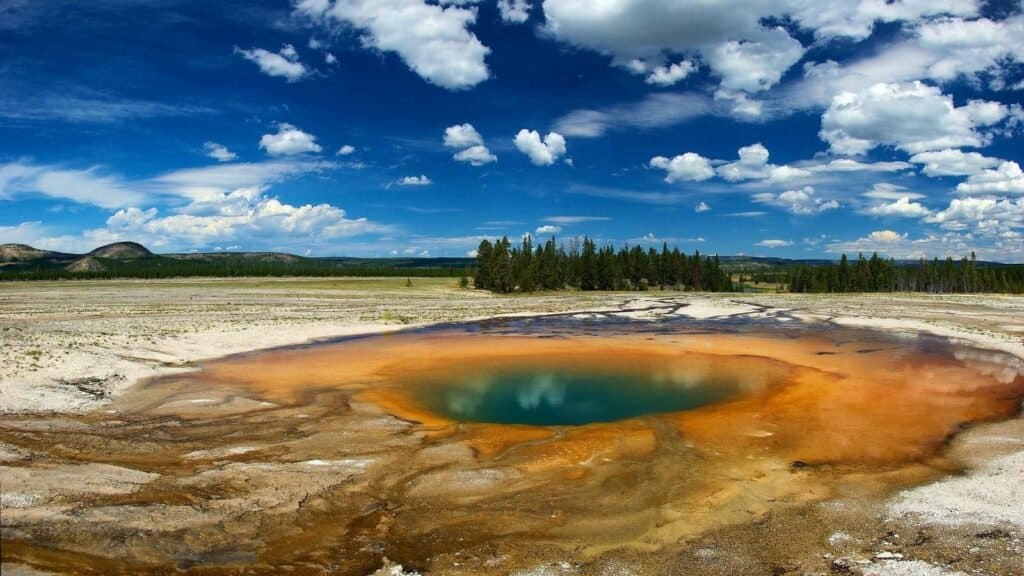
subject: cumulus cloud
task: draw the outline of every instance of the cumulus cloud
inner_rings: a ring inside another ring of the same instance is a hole
[[[893,202],[878,204],[867,209],[865,213],[873,216],[886,217],[920,218],[928,215],[931,212],[921,204],[916,202],[913,202],[909,196],[903,196]]]
[[[723,89],[719,88],[714,95],[715,102],[725,102],[729,104],[728,115],[735,119],[743,121],[756,121],[760,119],[765,115],[764,108],[764,104],[760,101],[752,99],[745,93]]]
[[[683,60],[666,66],[660,66],[652,70],[646,77],[646,83],[663,87],[671,86],[679,82],[684,79],[697,68],[690,60]]]
[[[252,190],[237,190],[225,196],[226,201],[235,205],[231,210],[211,212],[205,210],[195,213],[191,211],[163,216],[154,208],[144,210],[132,207],[119,210],[107,219],[107,231],[114,237],[125,239],[137,239],[156,246],[171,242],[176,245],[195,246],[209,246],[213,243],[238,242],[252,243],[262,237],[270,237],[281,244],[304,239],[315,240],[349,237],[367,233],[388,231],[387,227],[372,222],[364,218],[349,219],[343,209],[327,204],[293,205]]]
[[[346,144],[346,145],[341,146],[337,152],[337,155],[342,156],[347,156],[353,154],[355,150],[354,146]]]
[[[754,244],[757,246],[768,248],[780,248],[790,246],[794,243],[788,240],[776,239],[766,239],[760,241]]]
[[[452,156],[455,160],[469,163],[474,166],[480,166],[497,161],[497,157],[487,148],[483,138],[472,124],[464,123],[446,128],[444,136],[444,146],[452,148],[462,148]]]
[[[395,183],[400,186],[426,186],[432,184],[432,181],[425,175],[421,175],[417,176],[407,176],[400,179]]]
[[[935,16],[944,15],[955,21],[978,16],[979,9],[977,1],[939,0],[905,0],[898,2],[830,0],[809,3],[803,0],[759,1],[731,0],[708,2],[697,0],[609,0],[601,2],[599,7],[585,0],[548,0],[543,3],[546,19],[544,30],[548,35],[568,43],[612,55],[615,64],[628,66],[628,62],[662,58],[667,54],[699,54],[722,81],[722,87],[753,92],[775,85],[784,73],[803,56],[804,47],[783,29],[765,23],[788,19],[821,40],[843,37],[861,41],[869,36],[877,23],[904,21],[910,29],[932,22]],[[937,54],[930,58],[934,67],[944,54],[956,53],[951,45],[961,37],[986,39],[974,41],[976,53],[962,58],[965,65],[972,61],[992,63],[998,60],[999,45],[1013,46],[1013,31],[990,31],[981,26],[961,32],[941,29],[936,25],[936,30],[922,31],[914,42]],[[934,47],[932,36],[942,38]],[[999,34],[1008,35],[1000,41]]]
[[[289,123],[279,123],[277,133],[263,135],[258,146],[272,156],[286,156],[307,153],[319,153],[322,149],[316,142],[314,136],[299,129]]]
[[[284,44],[281,50],[277,54],[261,48],[241,49],[235,46],[235,52],[258,66],[263,73],[269,76],[285,78],[289,82],[296,82],[306,77],[311,71],[299,61],[297,50],[290,44]]]
[[[806,186],[800,189],[788,190],[778,194],[768,192],[755,194],[752,198],[755,202],[769,205],[784,209],[789,212],[796,215],[811,215],[839,208],[839,204],[836,200],[823,198],[817,194],[813,186]]]
[[[715,171],[707,158],[692,152],[687,152],[669,159],[663,156],[652,157],[649,163],[649,167],[666,171],[665,181],[671,183],[682,181],[701,181],[709,179],[715,175]]]
[[[717,168],[717,174],[727,181],[733,182],[756,179],[776,183],[784,183],[811,176],[811,172],[805,169],[784,165],[769,164],[769,151],[760,143],[756,143],[749,146],[742,147],[737,151],[738,157],[737,161],[724,164]]]
[[[1024,226],[1024,198],[1012,199],[989,197],[971,197],[967,198],[953,198],[946,209],[934,213],[926,219],[927,222],[938,224],[943,228],[949,230],[966,230],[979,235],[999,236]],[[1024,241],[1019,241],[1018,248],[1024,248]]]
[[[308,18],[329,28],[339,25],[354,27],[362,32],[361,40],[364,46],[384,52],[392,52],[398,55],[412,71],[428,82],[450,90],[468,89],[488,79],[490,74],[484,59],[491,51],[468,29],[477,19],[476,7],[446,6],[429,3],[424,0],[300,0],[295,5],[295,13]]]
[[[696,213],[702,213],[711,210],[711,208],[706,202],[702,201],[696,205],[694,209]]]
[[[565,138],[557,132],[549,132],[542,140],[540,134],[533,130],[522,129],[515,136],[514,143],[520,151],[528,156],[533,164],[539,166],[545,166],[552,165],[567,152]]]
[[[529,18],[529,13],[531,6],[529,0],[498,0],[498,8],[502,20],[507,23],[521,24],[526,22]]]
[[[1000,193],[1005,194],[1024,194],[1024,175],[1019,164],[1012,161],[1002,161],[997,168],[985,170],[970,176],[966,181],[959,184],[956,189],[958,193],[967,194]]]
[[[965,152],[955,149],[946,149],[937,151],[917,153],[910,158],[910,162],[917,164],[923,164],[923,171],[926,175],[935,177],[942,176],[964,176],[977,174],[986,169],[994,167],[1000,163],[998,159],[984,156],[976,152]]]
[[[835,97],[822,117],[822,128],[819,134],[836,154],[862,155],[878,145],[888,145],[913,153],[965,146],[986,146],[992,138],[981,129],[998,123],[1008,115],[1008,107],[999,103],[974,100],[960,107],[955,106],[951,96],[942,94],[940,89],[915,81],[907,84],[877,84],[860,93],[844,92]]]
[[[349,218],[343,209],[327,204],[293,204],[267,194],[269,186],[286,178],[326,169],[331,165],[308,161],[272,161],[261,163],[233,163],[172,171],[149,179],[128,183],[112,176],[97,177],[100,187],[84,186],[82,178],[41,167],[34,168],[34,177],[43,176],[43,190],[66,186],[85,200],[96,194],[98,206],[115,210],[107,219],[104,227],[85,230],[73,236],[53,236],[44,225],[19,229],[22,233],[31,234],[31,243],[49,248],[78,251],[91,249],[100,244],[124,240],[138,241],[155,248],[174,249],[209,248],[213,246],[242,245],[251,248],[278,249],[282,246],[308,248],[329,240],[371,233],[392,233],[391,227],[360,218]],[[133,192],[115,202],[117,190],[144,190],[146,195]],[[172,207],[168,210],[145,204],[154,202],[165,203]],[[176,197],[168,203],[165,197]],[[0,166],[0,176],[6,172]]]
[[[474,166],[480,166],[491,163],[496,162],[497,158],[485,145],[476,145],[458,152],[452,156],[454,159],[461,162],[467,162]]]
[[[229,162],[237,159],[237,155],[229,150],[224,146],[215,142],[204,142],[204,149],[208,157],[212,158],[220,162]]]
[[[583,0],[548,0],[543,3],[546,19],[545,30],[548,35],[572,44],[610,54],[619,66],[646,59],[660,60],[667,54],[701,54],[713,73],[721,78],[723,88],[758,92],[775,84],[786,70],[801,58],[804,48],[782,28],[764,26],[762,22],[770,16],[784,16],[788,7],[772,8],[769,3],[732,1],[709,3],[696,0],[609,0],[597,7]]]
[[[539,236],[548,236],[560,233],[562,231],[562,227],[555,225],[543,225],[536,228],[535,233]]]
[[[742,41],[730,40],[720,44],[706,54],[710,67],[721,76],[721,87],[727,90],[737,90],[751,93],[768,89],[778,83],[784,73],[803,56],[804,49],[800,42],[790,36],[782,27],[762,31],[753,36],[758,39]]]
[[[444,145],[448,147],[457,148],[467,148],[472,146],[485,144],[482,137],[472,124],[468,123],[464,123],[447,127],[444,136]]]

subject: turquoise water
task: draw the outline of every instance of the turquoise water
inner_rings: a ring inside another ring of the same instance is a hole
[[[449,381],[437,380],[419,389],[419,399],[430,409],[458,421],[535,425],[580,425],[589,423],[617,421],[644,415],[689,410],[727,399],[737,392],[738,384],[706,375],[667,381],[661,374],[639,371],[630,374],[594,372],[578,370],[523,369],[488,371],[454,377]]]

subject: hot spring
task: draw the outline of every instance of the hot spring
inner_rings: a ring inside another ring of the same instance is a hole
[[[112,406],[116,411],[84,417],[97,421],[90,434],[66,434],[37,428],[21,442],[33,450],[73,454],[76,460],[136,468],[161,475],[136,494],[100,498],[87,513],[131,526],[189,526],[190,540],[168,530],[142,539],[84,521],[35,543],[17,541],[19,555],[47,567],[70,561],[50,552],[55,543],[75,549],[108,550],[113,558],[75,558],[98,573],[132,572],[141,557],[152,563],[152,573],[172,572],[184,557],[229,572],[236,561],[275,566],[334,566],[338,573],[367,575],[379,567],[384,556],[416,569],[457,574],[468,558],[498,574],[548,558],[627,558],[648,573],[667,573],[679,560],[680,544],[710,534],[734,542],[774,542],[787,549],[801,538],[827,539],[820,532],[843,515],[816,504],[838,496],[876,502],[898,488],[943,477],[957,468],[942,455],[947,442],[966,425],[1014,417],[1024,393],[1020,361],[1006,355],[962,347],[936,336],[905,337],[826,326],[733,322],[589,320],[559,316],[447,326],[259,352],[210,362],[199,372],[163,378],[133,388]]]

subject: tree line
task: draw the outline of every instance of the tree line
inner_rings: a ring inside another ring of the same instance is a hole
[[[701,256],[698,250],[691,257],[664,243],[661,250],[625,246],[617,250],[611,246],[598,247],[594,241],[588,238],[570,240],[567,246],[557,244],[554,237],[534,247],[532,236],[526,235],[519,246],[512,246],[507,237],[494,241],[482,240],[477,250],[474,283],[476,288],[502,293],[571,289],[586,290],[646,290],[651,288],[714,291],[731,291],[733,287],[729,274],[723,270],[718,257]]]
[[[936,258],[930,261],[922,259],[915,263],[898,263],[891,259],[883,259],[875,252],[869,259],[860,254],[852,264],[844,253],[838,264],[830,262],[814,265],[800,264],[781,274],[790,292],[818,293],[865,292],[986,293],[1024,293],[1024,265],[979,265],[975,253],[969,255],[956,262],[951,256],[942,261]]]
[[[441,277],[456,278],[470,273],[466,268],[453,266],[431,266],[427,267],[395,266],[374,263],[360,265],[324,260],[305,259],[295,262],[263,261],[234,258],[211,260],[194,260],[152,256],[126,261],[113,259],[95,258],[101,265],[102,269],[77,271],[67,270],[65,266],[42,263],[0,268],[0,281],[54,280],[69,279],[157,279],[199,277]]]

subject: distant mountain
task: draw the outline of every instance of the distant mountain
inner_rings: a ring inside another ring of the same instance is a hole
[[[5,244],[0,246],[0,263],[23,262],[51,258],[69,256],[74,256],[50,251],[42,250],[23,244]]]
[[[144,278],[239,276],[458,276],[475,263],[471,258],[360,258],[341,257],[315,258],[275,252],[228,252],[156,254],[137,242],[119,242],[97,248],[86,254],[72,254],[48,251],[21,244],[0,244],[0,279],[45,279],[95,277]]]
[[[118,260],[141,258],[149,257],[155,255],[141,244],[134,242],[119,242],[100,247],[88,253],[87,256],[97,258],[120,259]]]

